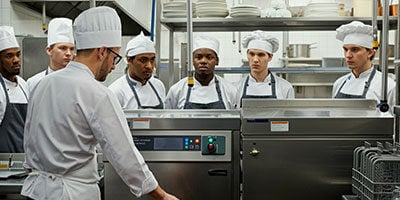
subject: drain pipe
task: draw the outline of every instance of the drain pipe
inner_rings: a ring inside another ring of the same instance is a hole
[[[188,38],[187,47],[187,54],[188,62],[187,60],[188,70],[188,85],[189,87],[193,87],[194,85],[194,79],[193,74],[194,72],[192,68],[193,68],[193,56],[192,52],[193,46],[193,37],[192,10],[192,5],[191,0],[187,0],[187,34]]]
[[[382,34],[381,43],[381,55],[380,64],[382,71],[382,96],[380,102],[378,106],[380,111],[382,112],[386,112],[389,110],[389,106],[387,102],[387,90],[388,68],[388,56],[387,58],[388,50],[387,46],[388,42],[389,22],[389,0],[384,0],[383,3],[383,12],[382,29],[381,36]]]
[[[155,16],[155,12],[156,4],[155,0],[152,0],[152,4],[151,17],[151,21],[150,40],[154,42],[154,32]]]
[[[96,7],[96,1],[94,0],[90,0],[90,8]]]
[[[398,46],[400,39],[400,15],[398,15],[397,18],[397,25],[395,41],[395,48],[395,58],[394,62],[395,68],[396,84],[395,97],[394,116],[395,114],[394,120],[395,118],[394,123],[393,144],[398,143],[400,142],[400,137],[399,133],[400,129],[400,107],[399,105],[400,97],[400,49],[399,44]],[[400,11],[400,7],[398,8],[399,10],[397,11]]]
[[[42,9],[42,29],[46,34],[47,30],[46,17],[46,2],[43,2]]]

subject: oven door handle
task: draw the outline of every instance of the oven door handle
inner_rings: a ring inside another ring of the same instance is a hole
[[[228,171],[225,169],[209,169],[208,172],[209,175],[212,176],[226,176],[228,175]]]

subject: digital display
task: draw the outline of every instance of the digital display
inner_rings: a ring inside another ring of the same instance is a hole
[[[183,139],[180,137],[157,137],[155,138],[154,139],[154,150],[182,150],[183,148]]]

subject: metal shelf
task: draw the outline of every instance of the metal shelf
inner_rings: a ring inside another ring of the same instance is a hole
[[[293,68],[287,67],[271,67],[268,69],[272,71],[270,72],[279,73],[349,73],[350,71],[351,70],[346,67],[297,67]],[[250,69],[247,65],[243,67],[216,67],[215,70],[216,73],[250,73]]]
[[[291,18],[193,18],[193,31],[203,32],[234,31],[251,31],[255,30],[274,31],[308,31],[306,30],[315,31],[333,31],[342,24],[349,23],[352,21],[357,20],[367,24],[371,24],[372,18],[370,17],[344,17],[324,18],[314,19],[316,18],[298,17]],[[159,21],[171,31],[186,32],[187,18],[164,18]],[[392,15],[389,19],[389,23],[390,29],[396,29],[397,23],[397,17]],[[378,23],[379,29],[381,29],[382,21],[382,17],[378,17]]]

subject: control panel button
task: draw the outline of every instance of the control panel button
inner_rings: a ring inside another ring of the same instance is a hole
[[[215,145],[211,143],[210,144],[209,143],[207,147],[208,151],[213,152],[215,151]]]

